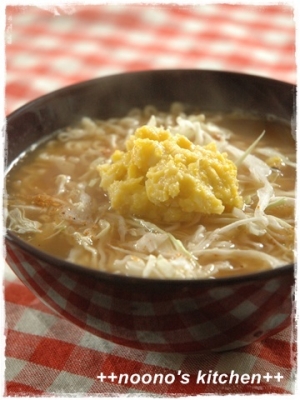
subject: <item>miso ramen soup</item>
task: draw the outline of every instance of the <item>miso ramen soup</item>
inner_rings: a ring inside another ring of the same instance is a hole
[[[157,110],[154,106],[131,110],[125,117],[106,120],[95,120],[85,117],[76,125],[56,132],[47,140],[18,160],[6,176],[6,214],[7,228],[35,247],[62,259],[90,268],[117,274],[148,278],[177,279],[214,278],[252,273],[289,264],[294,261],[295,224],[294,219],[296,158],[294,141],[289,124],[272,119],[264,120],[238,112],[227,114],[212,114],[200,112],[187,113],[183,105],[176,103],[171,106],[169,112]]]

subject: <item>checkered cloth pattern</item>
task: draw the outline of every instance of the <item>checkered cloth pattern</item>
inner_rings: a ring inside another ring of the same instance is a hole
[[[119,5],[82,6],[78,5],[29,7],[11,6],[6,7],[6,84],[5,113],[10,113],[30,100],[67,85],[109,74],[136,70],[174,68],[192,68],[236,71],[278,79],[292,83],[296,83],[295,50],[295,31],[293,9],[287,5],[246,5],[213,4],[186,6],[179,5]],[[41,303],[5,266],[6,353],[5,388],[4,396],[87,396],[150,395],[159,397],[210,394],[289,394],[295,392],[296,347],[293,324],[274,336],[240,349],[228,352],[199,355],[167,354],[132,349],[100,339],[65,320]],[[215,379],[213,374],[221,374],[230,370],[233,374],[232,381],[225,383]]]

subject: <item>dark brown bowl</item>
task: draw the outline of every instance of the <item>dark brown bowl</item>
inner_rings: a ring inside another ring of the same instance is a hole
[[[148,279],[113,275],[105,272],[91,270],[59,259],[42,252],[26,243],[8,230],[5,236],[7,262],[24,284],[44,302],[62,316],[98,336],[120,344],[146,350],[165,352],[189,352],[222,351],[241,347],[275,333],[287,326],[293,318],[294,265],[288,265],[272,270],[239,277],[190,280],[170,280]],[[104,77],[84,82],[61,89],[30,102],[7,117],[7,167],[34,143],[56,130],[66,126],[83,116],[102,118],[124,116],[132,107],[141,107],[152,104],[163,110],[167,110],[172,102],[177,101],[196,106],[206,111],[230,111],[238,109],[255,113],[259,116],[272,116],[289,122],[294,121],[295,85],[261,77],[228,72],[195,70],[159,70],[128,73]]]

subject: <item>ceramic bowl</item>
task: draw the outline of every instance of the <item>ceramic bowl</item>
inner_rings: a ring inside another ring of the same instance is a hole
[[[213,351],[223,351],[241,347],[276,333],[293,322],[294,264],[286,265],[273,270],[238,277],[190,280],[170,280],[148,279],[115,275],[104,272],[91,270],[65,261],[40,251],[26,243],[12,232],[7,230],[5,235],[6,257],[8,264],[24,284],[46,304],[65,318],[97,336],[119,344],[149,351],[190,353]],[[291,84],[257,76],[229,72],[197,70],[158,70],[134,72],[102,77],[77,84],[52,92],[25,105],[7,117],[7,168],[33,144],[52,132],[73,123],[76,118],[83,116],[102,118],[123,116],[132,108],[154,104],[159,109],[168,109],[171,103],[175,101],[191,104],[207,111],[222,111],[227,112],[237,109],[248,111],[263,117],[272,116],[290,123],[293,130],[295,96],[296,88]]]

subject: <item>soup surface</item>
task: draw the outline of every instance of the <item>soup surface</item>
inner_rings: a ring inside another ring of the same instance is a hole
[[[142,110],[135,109],[122,118],[112,118],[108,120],[92,120],[86,117],[78,124],[55,133],[47,140],[18,160],[6,176],[6,215],[7,227],[32,245],[57,257],[91,268],[115,273],[148,278],[175,279],[213,278],[244,274],[278,267],[294,261],[294,243],[295,171],[296,167],[295,144],[289,125],[273,120],[262,120],[236,112],[229,115],[197,113],[187,114],[181,104],[175,102],[167,113],[149,106]],[[176,151],[165,153],[164,164],[158,174],[151,174],[163,157],[153,161],[162,145],[155,139],[153,143],[146,137],[147,145],[139,159],[147,167],[144,174],[132,162],[134,152],[128,150],[133,136],[142,126],[148,131],[167,129],[169,139],[177,138],[183,150],[179,168],[175,169],[172,160],[179,157]],[[194,156],[196,150],[200,152],[206,147],[218,152],[210,156],[210,174],[203,163],[198,167],[205,190],[185,172],[193,170],[193,179],[199,179],[195,164],[202,156]],[[185,153],[187,147],[194,158],[193,169]],[[114,202],[115,182],[122,184],[118,188],[118,203]],[[134,185],[128,183],[129,165],[135,179]],[[211,167],[217,156],[224,164],[220,167]],[[231,182],[224,168],[230,166]],[[215,203],[208,207],[212,195]],[[180,180],[184,169],[186,180]]]

